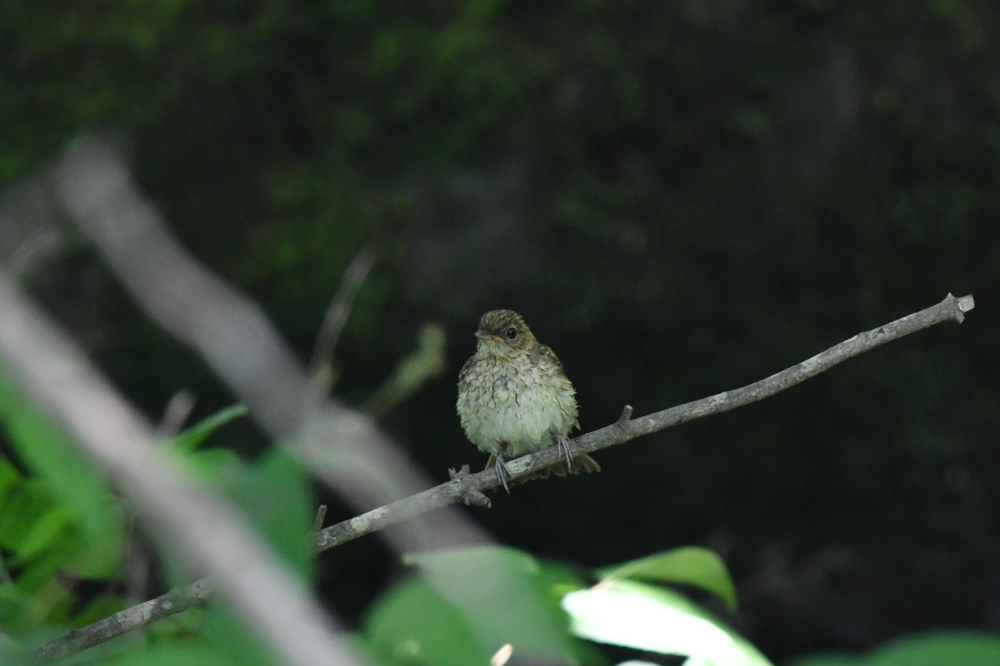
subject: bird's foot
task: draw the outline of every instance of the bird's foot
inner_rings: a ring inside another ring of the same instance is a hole
[[[568,472],[572,472],[572,458],[570,453],[569,442],[566,437],[558,433],[551,433],[556,446],[559,447],[559,451],[563,454],[566,462],[566,467]]]
[[[508,482],[508,480],[512,479],[512,475],[505,461],[502,453],[496,455],[494,465],[495,470],[499,480],[507,492],[510,493]]]

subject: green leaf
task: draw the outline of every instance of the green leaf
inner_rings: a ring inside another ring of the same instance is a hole
[[[227,662],[221,660],[219,654],[209,646],[192,644],[158,644],[141,649],[131,650],[122,657],[105,662],[110,666],[218,666]]]
[[[599,570],[597,575],[603,580],[619,580],[624,579],[653,580],[686,585],[699,588],[714,594],[721,598],[730,609],[735,609],[737,604],[735,587],[723,560],[713,551],[697,547],[682,547]]]
[[[770,666],[770,662],[746,640],[709,613],[681,594],[662,588],[626,580],[608,580],[592,588],[569,593],[563,599],[563,607],[571,618],[571,631],[578,636],[599,642],[666,654],[679,655],[720,666]]]
[[[24,570],[17,580],[16,589],[27,596],[21,614],[8,618],[3,627],[11,636],[19,637],[28,632],[35,630],[44,621],[60,622],[74,602],[71,591],[65,584],[54,579],[65,557],[64,553],[47,552],[45,559]]]
[[[5,495],[10,489],[21,482],[23,478],[16,468],[6,458],[0,457],[0,502],[2,502]]]
[[[413,576],[398,584],[380,598],[369,611],[364,622],[364,632],[370,648],[383,664],[423,664],[437,666],[463,666],[489,663],[490,652],[480,641],[464,614],[452,604],[446,601],[423,579]]]
[[[74,513],[64,506],[56,506],[34,521],[29,532],[24,537],[19,546],[17,553],[19,562],[29,559],[52,545],[59,538],[66,528],[72,524]]]
[[[73,553],[65,548],[46,550],[43,555],[32,562],[27,566],[22,567],[17,578],[17,587],[34,594],[52,583],[57,574],[65,565],[68,560],[72,557]]]
[[[32,595],[11,582],[0,584],[0,620],[5,628],[5,632],[10,633],[12,626],[21,621],[31,613]]]
[[[251,630],[243,619],[239,617],[229,608],[212,598],[206,606],[202,630],[209,643],[216,651],[216,664],[232,664],[242,666],[277,666],[277,662],[270,648],[257,633]]]
[[[892,642],[872,652],[867,662],[872,666],[940,666],[946,664],[964,665],[975,664],[979,666],[1000,665],[1000,638],[994,635],[969,631],[939,631],[903,638]]]
[[[788,666],[1000,666],[1000,638],[993,634],[970,631],[947,630],[911,635],[892,641],[877,648],[864,656],[837,653],[808,655],[791,660]]]
[[[422,326],[418,334],[418,344],[416,349],[399,363],[389,378],[366,402],[361,410],[375,418],[379,418],[412,395],[428,380],[439,375],[445,366],[446,333],[443,327],[436,323],[427,323]]]
[[[187,469],[194,477],[204,482],[212,484],[243,472],[246,468],[242,460],[236,452],[226,448],[213,448],[208,450],[197,451],[187,455],[183,459]]]
[[[232,488],[230,495],[244,510],[249,520],[258,527],[268,541],[302,577],[303,581],[310,579],[315,558],[310,537],[316,508],[313,501],[310,482],[299,465],[284,450],[275,448],[260,457],[249,469],[249,473]]]
[[[43,413],[25,400],[0,370],[0,420],[4,421],[12,443],[28,465],[42,476],[50,487],[74,513],[88,540],[99,540],[122,530],[114,514],[105,510],[110,493],[107,489],[104,475],[83,451]]]
[[[37,560],[49,551],[58,557],[61,564],[69,573],[88,578],[107,578],[115,571],[123,553],[124,533],[123,507],[115,498],[108,493],[103,510],[109,513],[108,524],[113,528],[100,539],[86,539],[80,529],[75,513],[53,493],[48,484],[36,478],[29,478],[11,487],[2,498],[3,511],[0,511],[0,545],[14,553],[14,561],[20,566]]]
[[[10,488],[3,498],[3,511],[0,511],[0,546],[15,552],[19,551],[23,542],[39,519],[51,510],[54,503],[53,496],[48,486],[37,479],[27,479]]]
[[[473,565],[498,566],[523,576],[531,576],[539,574],[543,568],[541,562],[531,554],[514,548],[499,546],[474,546],[427,552],[404,554],[402,558],[404,564],[418,567],[426,570],[445,569],[452,567],[464,568]]]
[[[864,658],[854,655],[835,653],[822,653],[824,654],[809,655],[794,659],[787,663],[787,666],[862,666],[867,664]]]
[[[67,571],[80,577],[96,579],[107,579],[114,575],[123,556],[125,547],[125,510],[119,501],[110,499],[104,508],[110,515],[108,523],[114,526],[114,531],[105,535],[104,539],[85,541],[81,552],[76,555],[67,565]]]
[[[230,477],[227,490],[229,497],[242,508],[247,518],[299,575],[303,583],[311,578],[314,556],[310,537],[315,508],[308,479],[300,467],[284,450],[275,448],[265,453],[251,466],[241,469],[234,479]],[[203,633],[209,641],[229,663],[245,666],[270,666],[276,663],[275,657],[265,643],[248,628],[246,622],[220,601],[214,600],[207,605]]]
[[[1000,664],[1000,638],[994,635],[969,631],[938,631],[904,638],[890,643],[872,652],[869,661],[872,666],[937,666],[941,664],[959,664],[996,665]]]
[[[527,553],[512,548],[481,546],[410,555],[405,560],[418,566],[430,585],[461,615],[478,642],[480,653],[491,655],[504,645],[510,643],[516,655],[572,661],[574,643],[568,633],[567,618],[556,601],[552,583],[565,584],[565,576],[545,575],[549,568]]]
[[[222,426],[237,418],[244,416],[248,413],[246,407],[240,403],[221,410],[203,420],[175,437],[172,441],[173,446],[180,452],[191,452],[195,450],[213,433]]]
[[[101,595],[92,599],[81,609],[73,613],[73,623],[75,627],[82,627],[112,615],[132,605],[135,602],[129,603],[122,597]]]

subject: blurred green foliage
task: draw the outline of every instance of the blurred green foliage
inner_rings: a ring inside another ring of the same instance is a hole
[[[723,600],[731,611],[736,610],[737,600],[735,587],[724,562],[716,553],[707,549],[695,547],[684,547],[651,555],[637,560],[599,570],[598,574],[601,580],[608,581],[627,579],[654,581],[692,586],[713,593]]]
[[[968,664],[987,665],[1000,663],[1000,640],[995,635],[968,631],[937,631],[900,638],[880,647],[863,656],[840,654],[813,655],[792,660],[788,666],[931,666]]]
[[[106,581],[115,576],[124,552],[125,518],[123,509],[88,459],[63,432],[20,396],[4,374],[0,373],[0,420],[15,449],[35,473],[26,474],[8,460],[0,457],[0,556],[3,560],[0,581],[0,624],[9,637],[17,638],[37,632],[41,627],[62,624],[82,626],[122,609],[126,603],[115,591],[89,599],[77,596],[68,580]]]
[[[363,624],[363,636],[382,664],[421,664],[451,666],[467,663],[484,663],[506,643],[511,643],[520,657],[573,664],[581,651],[570,639],[567,622],[558,602],[566,589],[580,585],[564,568],[543,565],[528,553],[507,548],[477,547],[426,553],[406,558],[423,574],[400,581],[374,603]]]
[[[4,649],[31,646],[73,628],[83,627],[145,599],[132,596],[150,594],[151,589],[129,589],[130,567],[145,566],[134,550],[144,535],[133,530],[127,508],[108,488],[104,478],[69,437],[0,374],[0,431],[7,435],[17,456],[16,462],[0,457],[0,624],[11,643]],[[305,581],[311,580],[314,557],[309,537],[314,509],[311,490],[301,469],[280,451],[266,454],[249,466],[227,449],[197,449],[216,429],[246,413],[244,408],[237,406],[218,412],[163,444],[181,455],[190,473],[203,479],[231,497]],[[268,654],[226,608],[212,603],[206,613],[196,609],[149,628],[153,652],[147,664],[163,658],[167,664],[182,655],[198,660],[213,654],[214,663],[248,664],[250,654],[260,663],[271,663]],[[86,663],[118,663],[118,659],[143,645],[140,636],[125,636],[82,657]],[[177,586],[191,581],[177,569],[176,553],[161,552],[156,564],[165,566],[164,574]],[[142,577],[156,577],[156,572],[147,570]],[[21,659],[12,651],[7,657]]]
[[[361,634],[381,663],[444,666],[485,662],[508,643],[515,658],[556,660],[562,663],[605,664],[608,660],[588,644],[570,640],[570,636],[647,652],[681,656],[718,664],[768,666],[769,662],[733,630],[692,601],[663,588],[631,581],[640,578],[679,582],[717,592],[732,586],[728,573],[715,554],[703,549],[687,548],[656,554],[597,573],[601,582],[589,588],[581,571],[566,564],[540,560],[525,552],[503,547],[480,547],[437,552],[408,558],[426,577],[412,576],[402,579],[376,601],[366,615]],[[487,578],[502,581],[507,594],[481,598],[474,614],[462,613]],[[547,618],[533,613],[518,594],[525,591],[542,602]],[[446,585],[440,588],[428,582],[438,568]]]
[[[579,611],[583,580],[566,565],[543,563],[527,553],[508,547],[479,547],[414,554],[403,559],[422,573],[399,581],[371,606],[356,642],[379,663],[445,666],[488,661],[506,642],[521,656],[570,663],[603,664],[608,662],[596,651],[572,640],[571,631],[584,638],[672,654],[734,658],[727,649],[729,631],[691,602],[639,584],[625,585],[627,577],[684,583],[719,594],[731,605],[735,601],[730,577],[718,556],[704,549],[685,548],[627,563],[600,572],[603,590],[615,585],[619,599],[655,600],[671,613],[667,621],[636,623],[616,611],[604,612],[601,599]],[[5,381],[0,383],[0,418],[19,456],[30,462],[27,476],[6,459],[0,461],[0,621],[8,638],[7,657],[23,660],[14,648],[19,643],[29,648],[41,637],[94,622],[128,605],[120,589],[124,568],[136,564],[126,546],[125,509],[70,439]],[[310,537],[313,497],[300,466],[278,448],[246,466],[234,456],[203,455],[199,448],[215,430],[246,413],[240,405],[216,413],[163,444],[184,456],[192,474],[206,478],[241,506],[269,543],[307,580],[315,558]],[[230,609],[212,600],[204,612],[198,609],[184,613],[198,618],[194,625],[182,616],[143,630],[152,640],[128,634],[81,656],[83,663],[196,664],[200,663],[275,664],[265,644]],[[662,641],[669,622],[696,622],[710,630],[697,640]],[[67,584],[68,576],[104,583],[102,592],[88,592]],[[187,582],[170,560],[176,553],[159,553],[175,586]],[[738,654],[750,655],[757,664],[768,664],[748,646]],[[577,605],[562,607],[569,593],[577,594]]]

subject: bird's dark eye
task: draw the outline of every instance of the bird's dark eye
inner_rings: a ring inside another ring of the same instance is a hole
[[[511,327],[506,330],[506,337],[510,340],[514,340],[517,336],[517,330],[515,327]]]

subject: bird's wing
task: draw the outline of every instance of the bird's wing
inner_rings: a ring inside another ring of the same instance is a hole
[[[466,376],[472,367],[475,357],[473,354],[464,364],[460,371],[459,376],[459,383],[463,382]]]
[[[568,394],[565,401],[560,400],[560,406],[566,414],[573,419],[570,428],[579,428],[579,422],[577,418],[578,412],[578,407],[575,398],[575,389],[572,384],[566,376],[562,364],[552,349],[548,346],[539,344],[531,350],[532,361],[537,365],[544,359],[550,362],[554,363],[560,374],[565,381],[568,389]]]
[[[549,346],[539,344],[530,351],[533,363],[538,364],[540,358],[544,357],[554,362],[561,373],[565,374],[562,364],[554,352]]]

